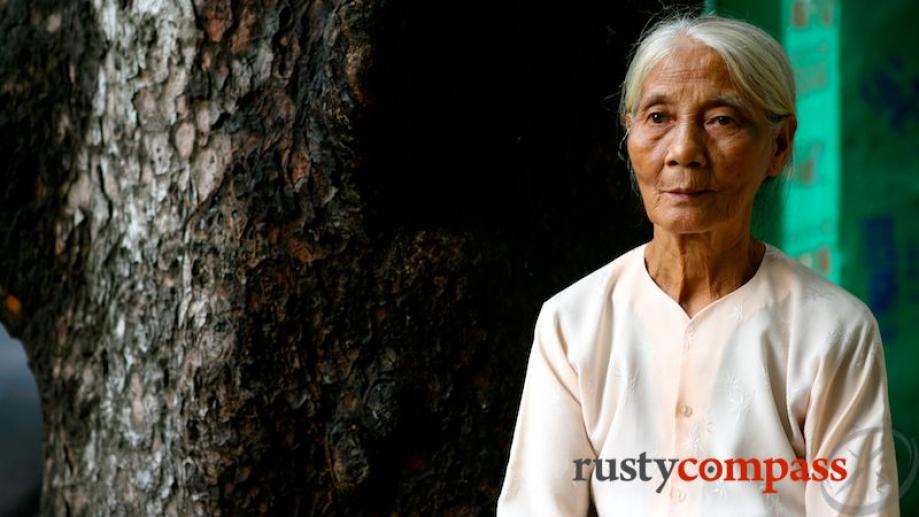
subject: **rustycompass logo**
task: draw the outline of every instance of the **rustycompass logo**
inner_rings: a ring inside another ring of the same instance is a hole
[[[824,498],[831,507],[843,514],[855,516],[875,514],[891,504],[898,504],[898,499],[908,491],[915,480],[919,466],[916,460],[919,453],[916,441],[894,429],[892,435],[896,444],[896,449],[906,456],[905,465],[898,465],[899,474],[904,480],[890,479],[882,467],[881,456],[884,447],[883,438],[883,428],[873,427],[852,432],[842,440],[832,455],[846,458],[849,466],[849,474],[845,480],[838,481],[829,479],[820,484]],[[855,447],[856,443],[864,444],[859,448]]]
[[[707,482],[726,481],[764,481],[763,492],[767,494],[776,494],[775,484],[786,479],[793,481],[845,481],[848,475],[846,457],[815,458],[810,461],[803,458],[795,458],[789,461],[783,458],[703,458],[650,458],[643,452],[636,458],[612,459],[599,459],[582,458],[573,461],[575,469],[573,481],[587,481],[583,470],[592,466],[594,475],[598,481],[651,481],[655,469],[662,480],[655,491],[660,493],[672,475],[676,474],[682,481],[690,482],[698,480]]]

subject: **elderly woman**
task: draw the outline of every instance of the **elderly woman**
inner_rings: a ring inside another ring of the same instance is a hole
[[[875,317],[862,302],[773,247],[750,236],[753,200],[762,183],[781,174],[789,160],[796,128],[794,78],[781,45],[761,30],[740,21],[704,16],[664,20],[645,34],[637,46],[622,88],[621,112],[634,179],[654,229],[652,238],[554,295],[543,304],[537,320],[509,461],[497,508],[498,516],[667,515],[898,515],[897,478],[882,345]]]

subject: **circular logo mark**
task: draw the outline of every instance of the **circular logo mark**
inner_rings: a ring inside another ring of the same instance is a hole
[[[846,458],[847,477],[841,481],[827,480],[820,485],[825,499],[832,508],[844,514],[856,516],[876,513],[890,504],[897,504],[896,494],[902,497],[911,487],[917,475],[919,450],[915,440],[894,429],[892,434],[897,450],[906,451],[906,468],[898,468],[904,480],[897,487],[898,479],[889,479],[889,471],[884,470],[885,428],[879,427],[872,427],[853,432],[844,438],[833,452],[831,459]]]

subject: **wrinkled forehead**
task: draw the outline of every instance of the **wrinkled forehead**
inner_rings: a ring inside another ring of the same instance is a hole
[[[730,83],[730,72],[722,57],[714,50],[709,47],[699,43],[678,43],[651,68],[645,81],[652,78],[663,79],[713,78],[725,78]]]
[[[732,101],[728,103],[750,113],[754,112],[753,103],[737,88],[729,68],[722,57],[714,50],[704,44],[685,39],[676,42],[671,50],[656,63],[651,68],[642,82],[638,102],[635,108],[640,109],[650,102],[667,98],[670,92],[688,88],[704,96],[703,100],[718,99]]]

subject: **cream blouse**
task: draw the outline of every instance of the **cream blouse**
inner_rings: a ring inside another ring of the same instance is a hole
[[[876,320],[864,303],[767,243],[765,254],[754,276],[738,289],[711,303],[692,317],[649,276],[644,260],[645,242],[552,296],[543,304],[538,317],[505,478],[497,504],[497,517],[574,516],[624,516],[899,515],[897,477],[882,344]],[[740,479],[742,467],[728,480],[725,459],[755,458],[762,463],[748,466],[747,480]],[[825,457],[823,477],[841,474],[828,467],[831,459],[845,458],[845,480],[823,479],[814,462]],[[698,464],[687,459],[716,458],[706,465],[708,481],[698,478]],[[791,472],[806,469],[813,480],[791,480]],[[686,481],[679,477],[677,460],[685,460]],[[788,474],[782,478],[779,458],[788,462]],[[778,479],[766,491],[766,471]],[[663,473],[673,464],[669,478]]]

